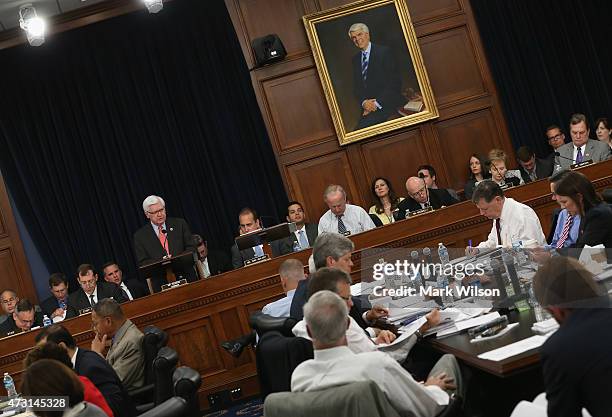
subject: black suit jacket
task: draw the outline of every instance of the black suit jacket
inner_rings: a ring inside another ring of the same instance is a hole
[[[152,223],[148,223],[135,232],[133,237],[135,254],[139,266],[161,260],[166,254],[151,224]],[[167,218],[165,223],[166,227],[168,243],[168,248],[171,255],[178,255],[186,251],[193,251],[195,248],[190,229],[185,220],[180,218]],[[186,276],[189,281],[193,281],[196,277],[193,268],[193,262],[186,260],[184,264],[179,265],[175,267],[175,272]],[[152,277],[154,289],[157,292],[165,281],[164,270],[160,272]]]
[[[433,209],[438,209],[444,206],[449,206],[458,202],[457,200],[453,198],[447,190],[443,189],[428,189],[429,195],[429,202]],[[422,209],[421,205],[409,196],[399,203],[396,220],[405,219],[408,212],[420,210]]]
[[[97,301],[107,298],[113,298],[116,302],[122,303],[128,300],[127,296],[120,287],[115,284],[103,281],[97,281]],[[69,306],[75,310],[76,314],[78,314],[80,310],[92,307],[89,298],[82,288],[78,290],[69,295]]]
[[[554,164],[554,160],[548,159],[550,158],[542,159],[536,158],[536,162],[535,166],[537,179],[544,179],[550,177],[553,171]],[[519,164],[519,170],[524,182],[527,183],[532,181],[529,175],[525,169]]]
[[[209,250],[207,255],[208,265],[211,275],[212,276],[216,275],[232,270],[232,265],[228,256],[224,251]]]
[[[135,299],[143,297],[149,295],[149,291],[147,287],[146,287],[139,281],[134,279],[129,280],[123,281],[128,288],[133,298]]]
[[[56,298],[53,295],[43,300],[40,305],[42,312],[50,318],[52,314],[55,310],[59,308],[59,305]],[[77,314],[73,308],[69,304],[69,299],[67,299],[66,319],[77,316]]]
[[[543,375],[548,403],[548,415],[556,417],[579,417],[584,406],[592,416],[610,416],[610,398],[612,398],[612,385],[606,382],[612,373],[612,334],[609,330],[612,326],[612,308],[579,308],[574,310],[556,332],[552,334],[540,349]]]
[[[100,391],[106,400],[112,410],[115,417],[131,417],[137,415],[135,408],[119,378],[114,369],[97,353],[90,350],[79,348],[77,352],[74,369],[77,374],[89,378],[92,382]]]
[[[283,255],[288,254],[293,252],[293,248],[294,244],[298,239],[294,233],[286,238],[280,240],[279,246],[280,254]],[[307,238],[311,247],[313,246],[316,239],[318,235],[318,225],[311,223],[305,223],[304,226]]]
[[[248,248],[243,250],[239,250],[237,245],[235,242],[230,249],[231,253],[231,259],[233,270],[244,266],[244,262],[251,259],[255,257],[255,253],[252,248]],[[277,239],[277,241],[269,242],[272,250],[272,254],[274,257],[280,255],[279,242]]]
[[[0,337],[4,337],[11,332],[21,332],[21,330],[17,328],[16,324],[13,318],[12,314],[7,317],[5,321],[0,324]],[[37,310],[34,317],[34,322],[31,327],[43,326],[43,313]]]
[[[585,245],[594,246],[603,243],[607,253],[608,263],[612,263],[612,205],[605,203],[601,203],[587,211],[580,224],[578,239],[575,246],[582,249]]]
[[[360,51],[354,55],[352,60],[354,93],[357,103],[359,115],[363,113],[362,102],[367,99],[376,99],[382,108],[360,119],[357,129],[369,126],[385,121],[391,114],[396,113],[398,107],[407,101],[401,96],[401,80],[392,51],[388,47],[371,43],[366,80],[363,80],[362,71],[362,52]]]

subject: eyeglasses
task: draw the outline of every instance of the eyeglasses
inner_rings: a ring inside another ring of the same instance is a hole
[[[158,210],[153,212],[147,211],[148,214],[153,215],[161,214],[161,213],[165,212],[165,208],[165,207]]]
[[[425,194],[426,188],[425,186],[414,193],[410,193],[410,195],[414,197],[414,196],[421,195]]]
[[[562,139],[564,135],[563,133],[560,133],[552,137],[550,137],[547,139],[550,141],[554,141]]]
[[[347,301],[351,300],[351,296],[345,297],[342,296],[338,294],[340,297],[341,298],[346,301],[349,302]]]

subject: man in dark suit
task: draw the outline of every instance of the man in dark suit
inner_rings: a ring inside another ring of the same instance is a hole
[[[91,264],[83,264],[78,267],[77,275],[77,279],[80,285],[80,289],[70,294],[68,304],[78,313],[84,309],[91,308],[102,299],[111,298],[115,299],[118,303],[128,301],[127,295],[122,291],[120,287],[114,284],[103,281],[98,282],[98,275]]]
[[[453,199],[448,192],[444,190],[427,188],[426,184],[423,178],[413,177],[409,177],[406,183],[406,187],[409,197],[403,200],[398,206],[398,219],[404,219],[411,212],[416,211],[430,207],[433,209],[437,209],[457,203],[457,200]]]
[[[140,281],[133,279],[124,281],[122,271],[119,266],[115,261],[109,261],[103,265],[103,276],[105,281],[119,286],[124,292],[130,301],[150,294],[148,290]]]
[[[313,246],[318,233],[318,224],[306,223],[303,207],[301,203],[296,201],[292,201],[288,203],[287,210],[287,221],[292,222],[296,224],[296,231],[290,236],[279,241],[280,254],[282,255],[294,252],[294,248],[297,248],[296,241],[299,246],[299,250],[303,250]]]
[[[570,120],[570,133],[572,141],[558,148],[557,151],[560,155],[555,157],[555,170],[565,169],[569,169],[572,164],[590,160],[594,162],[600,162],[612,158],[612,153],[611,148],[606,143],[595,140],[589,139],[590,130],[586,117],[582,114],[573,114]]]
[[[525,183],[531,182],[550,177],[553,171],[553,160],[536,158],[534,151],[528,146],[523,146],[518,149],[516,154],[520,172]]]
[[[259,216],[255,210],[248,207],[241,209],[239,216],[239,233],[242,235],[256,231],[262,228]],[[234,269],[244,266],[244,262],[254,258],[264,255],[263,249],[263,245],[259,245],[249,248],[240,250],[235,242],[231,249],[232,265]],[[272,249],[273,256],[279,256],[277,241],[269,243]]]
[[[164,259],[166,257],[179,255],[185,252],[194,250],[190,228],[184,219],[166,217],[165,201],[160,197],[152,195],[147,197],[143,202],[144,213],[150,222],[134,233],[133,241],[138,265],[140,266]],[[182,276],[191,282],[196,280],[191,257],[178,265],[174,265],[174,271],[177,276]],[[154,292],[160,291],[162,284],[166,283],[163,271],[151,276],[152,285]]]
[[[549,311],[560,325],[559,329],[551,335],[540,349],[543,376],[548,404],[548,415],[558,417],[581,416],[583,407],[593,416],[606,416],[610,414],[609,400],[612,395],[612,385],[604,382],[609,378],[612,367],[612,335],[609,330],[612,325],[612,311],[607,293],[593,281],[593,275],[576,260],[570,257],[558,256],[550,259],[540,267],[533,280],[534,292],[539,303]]]
[[[378,124],[384,122],[393,114],[397,113],[397,108],[405,101],[401,95],[401,79],[391,49],[385,46],[371,43],[369,29],[364,23],[356,23],[351,26],[348,34],[350,39],[360,51],[352,59],[354,93],[359,105],[360,118],[355,130]]]
[[[33,304],[28,299],[21,299],[17,304],[14,311],[0,326],[0,337],[2,337],[24,331],[29,331],[32,327],[41,326],[43,325],[43,316],[42,312],[36,312]]]
[[[72,360],[75,372],[79,375],[89,378],[102,394],[113,412],[115,417],[131,417],[137,414],[133,404],[116,372],[101,355],[90,350],[77,347],[72,335],[61,325],[53,325],[43,329],[37,336],[36,343],[52,342],[65,349]]]
[[[417,168],[417,175],[419,178],[423,178],[428,188],[434,190],[438,190],[442,191],[438,194],[443,197],[443,205],[449,205],[451,204],[446,204],[455,200],[457,203],[460,199],[457,192],[452,189],[440,189],[436,182],[436,172],[433,166],[429,165],[422,165]]]
[[[51,296],[44,300],[41,304],[41,308],[44,314],[46,315],[55,322],[76,316],[76,311],[69,306],[68,287],[68,282],[64,273],[53,273],[49,279],[49,288],[52,294]]]
[[[196,250],[194,253],[194,266],[199,278],[203,279],[229,271],[232,269],[232,265],[228,256],[225,252],[214,250],[209,250],[207,243],[200,235],[194,234],[193,239]]]

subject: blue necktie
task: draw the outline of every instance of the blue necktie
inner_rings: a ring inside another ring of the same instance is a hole
[[[309,244],[304,231],[303,229],[298,232],[298,238],[300,245],[301,249],[305,249],[309,247]]]
[[[366,51],[362,52],[362,64],[361,68],[362,72],[362,77],[364,81],[367,79],[368,59],[367,53],[365,52]]]
[[[576,163],[580,163],[583,162],[583,155],[581,149],[581,147],[579,147],[577,152],[576,159]]]
[[[258,256],[263,256],[264,254],[263,250],[261,246],[256,246],[252,248],[254,249],[255,256],[260,257]]]

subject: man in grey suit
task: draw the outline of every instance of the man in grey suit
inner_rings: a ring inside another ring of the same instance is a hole
[[[573,114],[570,120],[570,133],[572,142],[559,147],[557,151],[559,155],[555,157],[555,171],[570,169],[570,165],[590,160],[594,162],[600,162],[608,159],[612,157],[612,153],[611,149],[606,143],[595,140],[590,140],[589,135],[590,131],[587,119],[583,114]]]
[[[96,334],[90,348],[105,358],[115,371],[128,391],[144,385],[144,354],[142,348],[143,333],[125,316],[119,304],[114,299],[102,299],[93,307],[92,316],[92,328]],[[108,352],[104,354],[107,346],[107,342],[111,342]]]
[[[288,254],[298,250],[303,250],[313,246],[318,234],[318,223],[305,223],[305,216],[302,204],[297,201],[290,201],[287,206],[287,221],[292,222],[296,224],[296,231],[290,236],[281,240],[279,246],[281,255]]]

